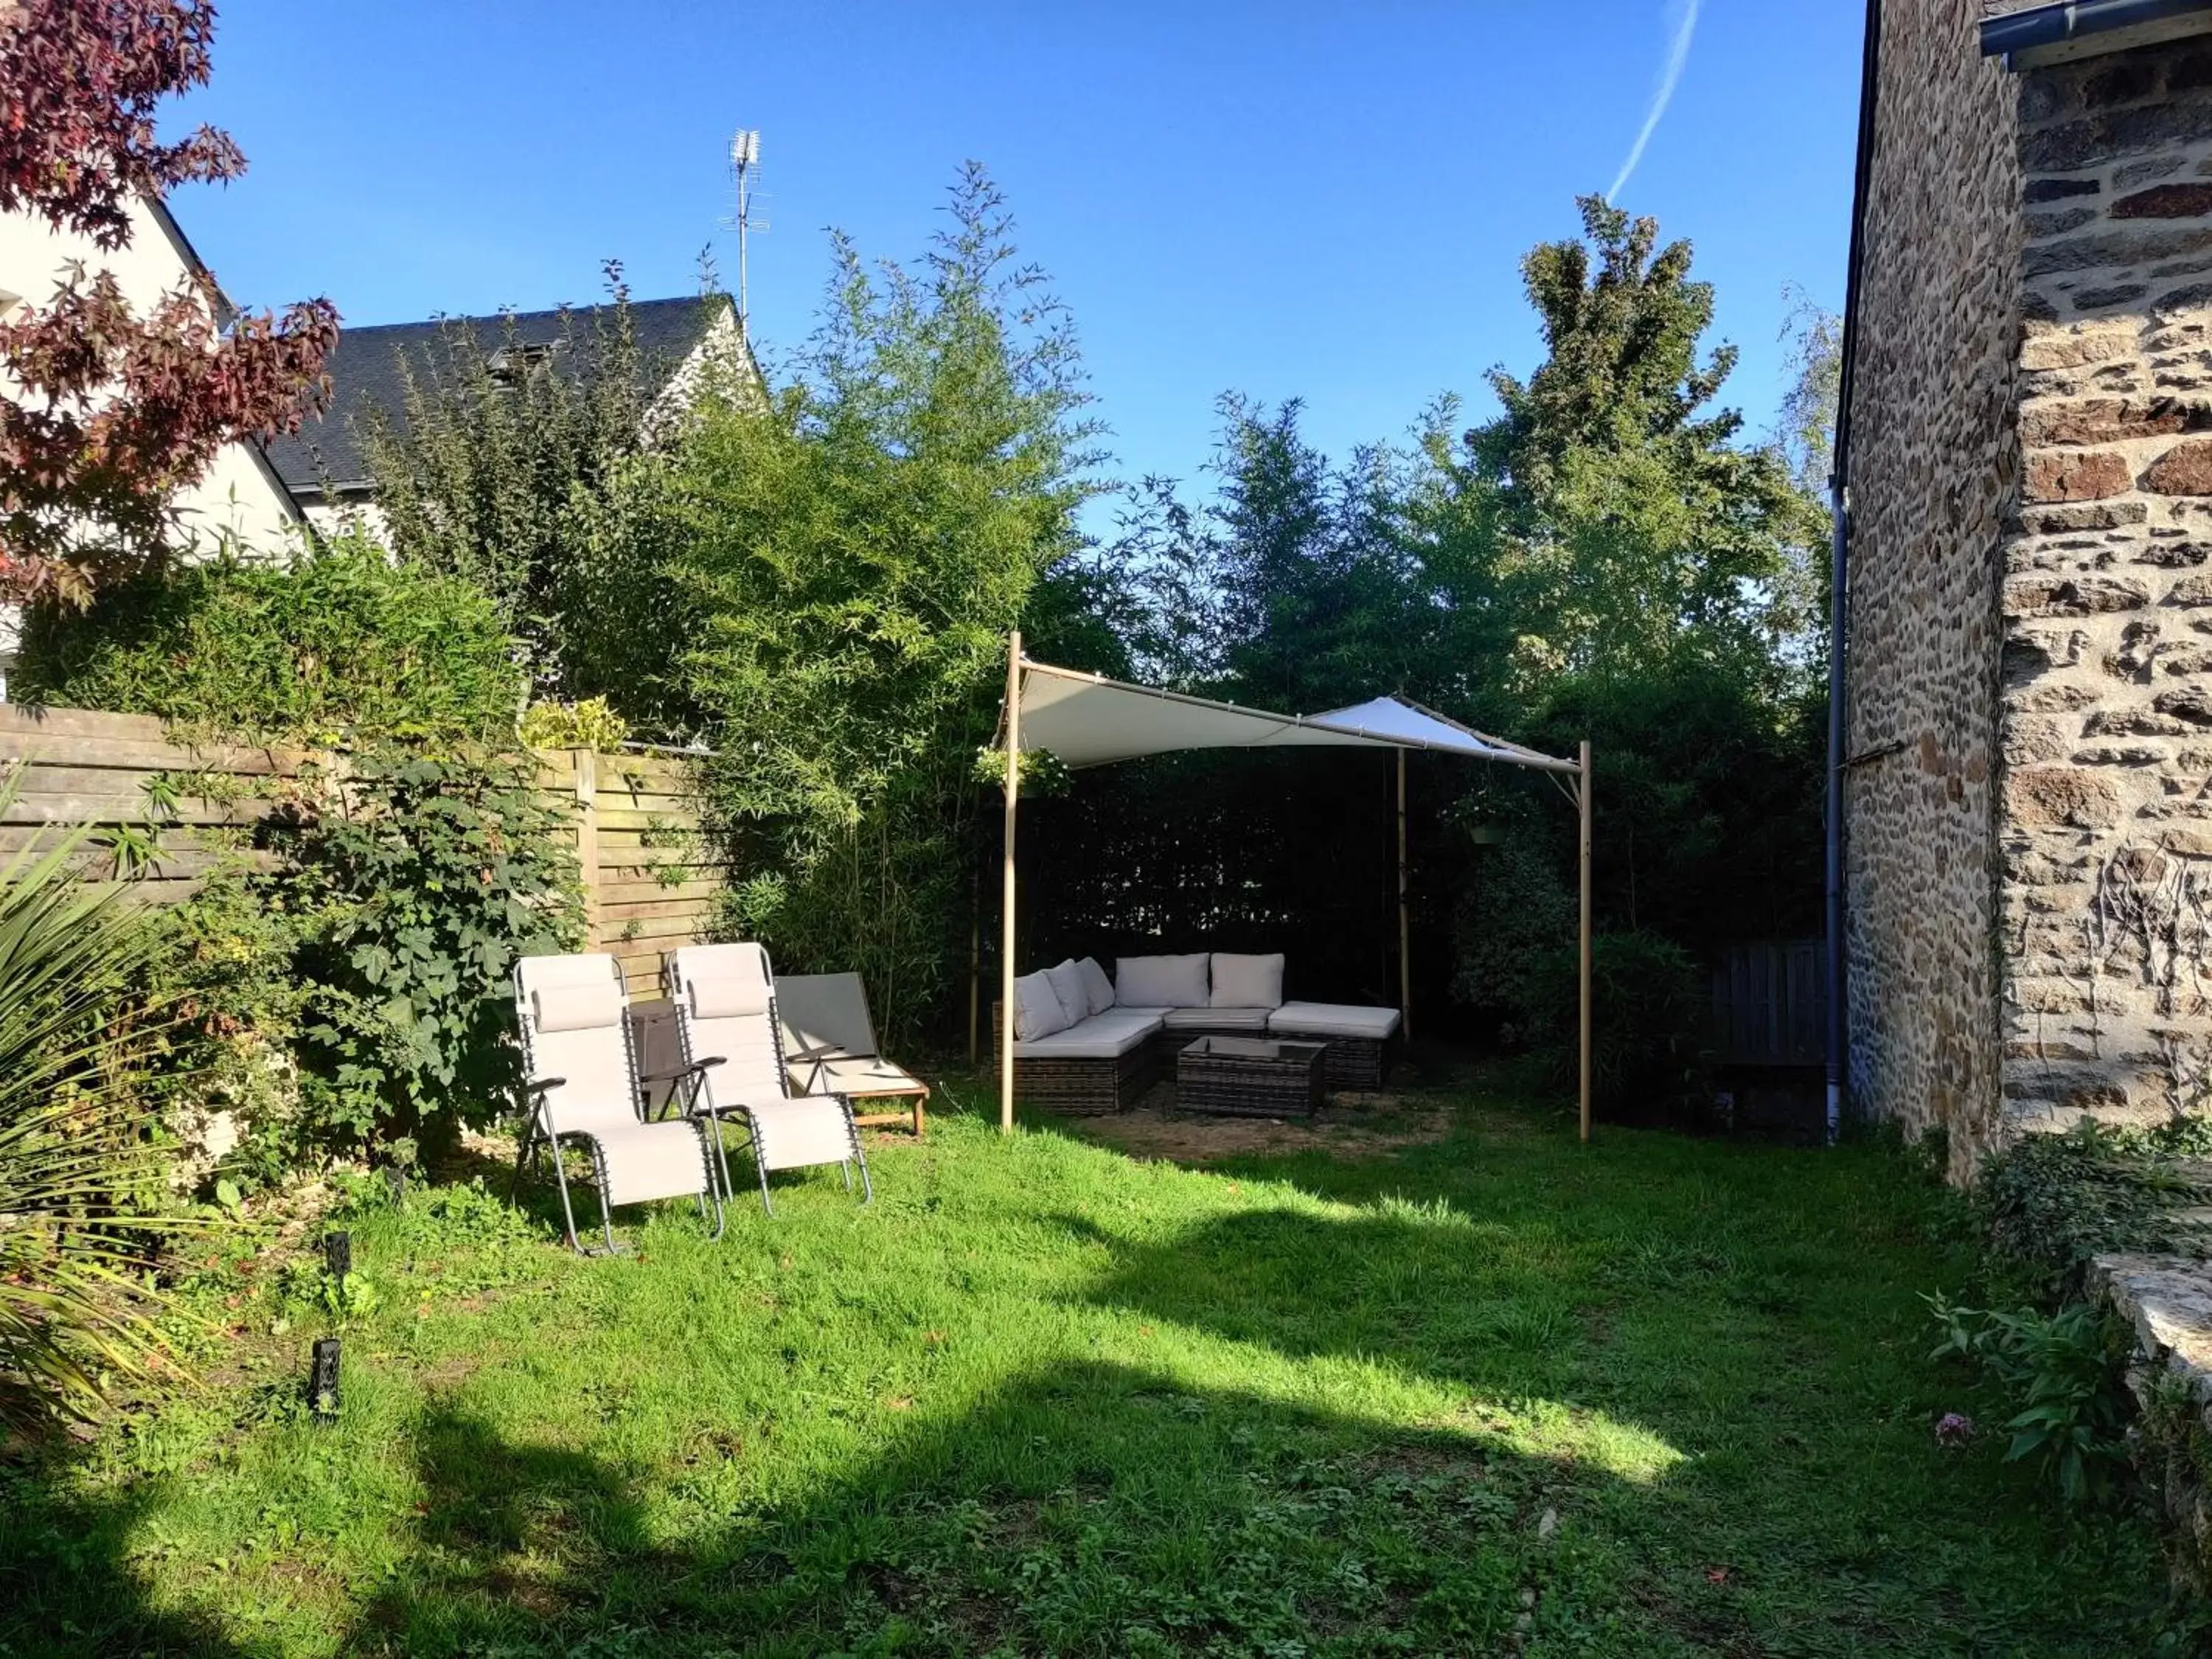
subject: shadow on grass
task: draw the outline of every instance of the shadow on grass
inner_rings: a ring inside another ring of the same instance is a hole
[[[815,1497],[658,1539],[646,1522],[659,1486],[685,1480],[667,1468],[624,1469],[583,1453],[506,1442],[479,1420],[442,1411],[423,1419],[413,1444],[426,1493],[403,1562],[341,1644],[343,1652],[818,1653],[1032,1653],[1492,1652],[1513,1629],[1535,1577],[1540,1522],[1593,1482],[1547,1460],[1503,1453],[1475,1435],[1403,1431],[1236,1392],[1189,1393],[1170,1376],[1107,1364],[1064,1365],[1012,1386],[973,1413],[898,1436],[895,1450]]]
[[[159,1509],[159,1488],[148,1482],[107,1501],[89,1502],[61,1496],[50,1483],[53,1465],[33,1463],[0,1468],[0,1656],[58,1654],[245,1656],[225,1636],[219,1619],[207,1611],[174,1612],[156,1607],[128,1556],[133,1534]]]

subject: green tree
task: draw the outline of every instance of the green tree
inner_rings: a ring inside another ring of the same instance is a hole
[[[471,582],[492,600],[501,624],[520,641],[528,671],[542,692],[570,699],[605,695],[633,720],[661,726],[683,725],[686,708],[672,693],[669,642],[679,632],[671,610],[676,597],[661,576],[661,469],[684,411],[655,402],[674,368],[641,349],[619,264],[609,263],[607,303],[568,316],[550,347],[520,341],[511,321],[490,336],[468,319],[450,320],[423,361],[400,360],[404,421],[395,424],[372,411],[362,440],[376,495],[393,546],[404,556]],[[687,391],[742,402],[735,363]],[[709,295],[703,304],[726,307],[726,296]]]
[[[1443,472],[1428,527],[1438,542],[1438,574],[1474,578],[1504,592],[1455,594],[1459,607],[1476,610],[1498,596],[1513,619],[1512,665],[1527,687],[1568,674],[1656,671],[1679,648],[1758,661],[1803,625],[1785,603],[1786,576],[1822,535],[1823,519],[1778,447],[1741,445],[1741,415],[1714,404],[1736,360],[1729,344],[1700,355],[1714,309],[1711,285],[1692,279],[1689,243],[1657,244],[1657,226],[1588,197],[1580,203],[1585,239],[1540,245],[1522,263],[1527,291],[1540,318],[1547,358],[1525,382],[1499,369],[1489,376],[1502,412],[1467,434],[1456,455],[1431,439],[1427,456]]]
[[[1039,270],[1016,262],[1001,192],[972,164],[951,193],[951,222],[918,266],[867,266],[842,235],[823,319],[765,413],[723,400],[707,409],[675,459],[669,568],[692,622],[684,684],[708,720],[721,758],[711,769],[711,793],[740,873],[728,923],[768,942],[790,966],[858,967],[890,1029],[909,1033],[933,1006],[963,938],[976,749],[988,739],[1004,674],[1006,635],[1044,595],[1064,617],[1066,595],[1046,579],[1079,548],[1074,521],[1092,436],[1073,329]]]
[[[1746,443],[1741,416],[1717,402],[1735,360],[1732,347],[1703,348],[1714,309],[1711,285],[1693,280],[1688,243],[1658,244],[1657,228],[1589,198],[1581,204],[1586,240],[1539,246],[1522,265],[1548,352],[1527,380],[1493,371],[1501,413],[1453,443],[1441,417],[1429,422],[1409,524],[1448,617],[1443,662],[1462,677],[1436,690],[1437,701],[1560,753],[1588,737],[1598,754],[1596,892],[1601,927],[1622,936],[1609,948],[1616,959],[1656,963],[1671,949],[1684,966],[1733,940],[1799,933],[1817,915],[1820,695],[1808,641],[1818,617],[1815,573],[1825,569],[1826,516],[1814,491],[1822,333],[1814,328],[1797,399],[1784,411],[1790,442]],[[1504,981],[1492,943],[1568,889],[1574,845],[1561,815],[1519,810],[1487,781],[1459,811],[1505,823],[1518,854],[1471,866],[1459,915],[1460,986],[1542,1025],[1546,1017]],[[1695,998],[1644,999],[1612,1075],[1650,1078],[1698,1048],[1692,1034],[1661,1031],[1667,1009],[1696,1018]],[[1527,1034],[1565,1051],[1566,1004],[1555,998],[1547,1028]]]

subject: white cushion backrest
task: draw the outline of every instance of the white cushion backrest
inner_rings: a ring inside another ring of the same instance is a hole
[[[1095,957],[1085,957],[1077,965],[1083,981],[1088,1012],[1093,1015],[1103,1012],[1114,1006],[1116,1000],[1113,981]]]
[[[544,1097],[550,1127],[561,1133],[638,1122],[636,1072],[628,1026],[628,997],[618,963],[611,954],[592,953],[526,958],[515,964],[518,1008],[531,1080],[557,1077],[563,1081]]]
[[[710,1103],[757,1098],[763,1091],[777,1095],[785,1092],[778,1035],[772,1012],[774,986],[769,957],[759,944],[744,942],[683,947],[671,954],[670,991],[675,1005],[687,1063],[717,1056],[724,1062],[704,1072],[702,1097]]]
[[[1065,1029],[1073,1023],[1045,971],[1018,977],[1014,981],[1015,1008],[1013,1012],[1015,1035],[1018,1041],[1033,1041]]]
[[[1133,1007],[1202,1007],[1210,1006],[1207,953],[1120,957],[1116,965],[1116,1001]]]
[[[1211,962],[1211,1006],[1275,1009],[1283,1004],[1282,987],[1285,959],[1284,954],[1246,955],[1215,952]]]
[[[1078,965],[1072,958],[1045,972],[1056,998],[1068,1018],[1068,1025],[1076,1024],[1091,1015],[1088,988]]]
[[[541,1035],[617,1026],[623,1018],[626,1011],[621,987],[610,982],[585,985],[539,987],[529,993],[534,1032]]]
[[[829,1048],[854,1056],[874,1056],[878,1051],[863,983],[857,974],[848,972],[811,975],[780,975],[775,980],[779,1021],[782,1028],[787,1056]]]

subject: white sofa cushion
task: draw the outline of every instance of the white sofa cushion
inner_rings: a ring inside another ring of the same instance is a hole
[[[1080,1024],[1033,1041],[1016,1042],[1015,1058],[1115,1059],[1143,1045],[1158,1028],[1158,1021],[1115,1022],[1110,1015],[1097,1017]]]
[[[1073,1023],[1054,988],[1047,973],[1040,971],[1015,979],[1014,1032],[1018,1041],[1034,1041],[1066,1029]]]
[[[1095,957],[1087,957],[1076,964],[1083,980],[1089,1014],[1094,1015],[1104,1012],[1115,1005],[1116,998],[1113,981]]]
[[[1147,1036],[1160,1030],[1166,1011],[1127,1008],[1117,1006],[1105,1013],[1091,1017],[1076,1029],[1121,1031],[1134,1030]]]
[[[1217,952],[1211,958],[1211,1002],[1215,1007],[1273,1009],[1283,1005],[1284,954],[1246,955]]]
[[[1207,953],[1180,955],[1122,957],[1116,963],[1116,1001],[1133,1006],[1161,1006],[1171,1007],[1204,1007],[1210,1004]]]
[[[1066,1015],[1068,1026],[1078,1024],[1095,1012],[1089,1007],[1087,989],[1079,967],[1072,958],[1046,970],[1046,975]]]
[[[1266,1027],[1271,1035],[1367,1038],[1379,1041],[1391,1036],[1398,1028],[1401,1012],[1394,1008],[1295,1001],[1284,1005],[1272,1012]]]
[[[1179,1008],[1168,1011],[1164,1020],[1165,1029],[1261,1033],[1267,1031],[1272,1008],[1209,1007],[1206,1008]]]

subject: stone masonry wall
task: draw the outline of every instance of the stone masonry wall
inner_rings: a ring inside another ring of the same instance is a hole
[[[2021,507],[2004,548],[2002,759],[2003,1133],[2094,1116],[2142,1120],[2204,1100],[2212,1024],[2212,44],[2201,37],[2021,74],[2018,149],[2024,176],[2018,427],[2024,458]]]
[[[1996,773],[2000,553],[2019,469],[2012,417],[2021,235],[2014,78],[1978,53],[1978,0],[1887,0],[1861,276],[1850,419],[1850,552],[1845,791],[1850,1082],[1855,1105],[1915,1133],[1938,1123],[1949,1128],[1956,1171],[1962,1174],[1994,1127],[1999,1095]]]

